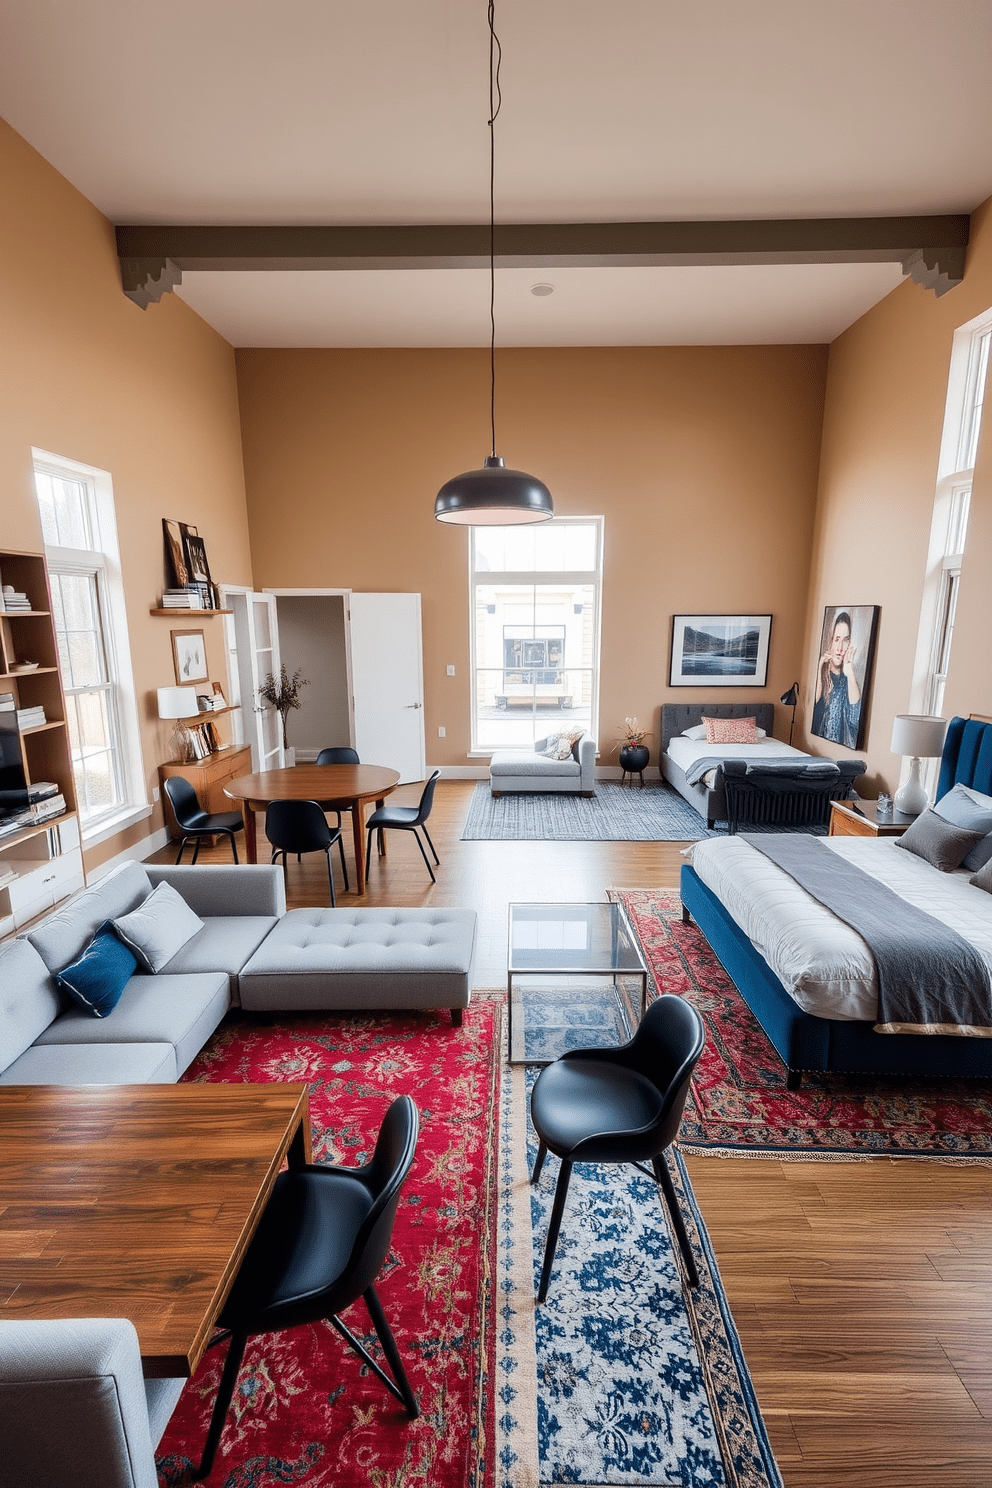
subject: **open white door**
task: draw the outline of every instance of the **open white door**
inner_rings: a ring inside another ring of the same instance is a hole
[[[280,716],[274,710],[256,711],[258,689],[267,674],[278,675],[280,662],[275,599],[271,596],[241,589],[223,588],[224,605],[234,613],[224,620],[228,639],[230,701],[241,707],[242,739],[251,744],[253,772],[280,767],[283,763]]]
[[[426,776],[423,695],[421,600],[420,594],[378,594],[353,592],[350,597],[350,633],[351,675],[354,704],[355,747],[363,761],[397,769],[401,783],[422,781]]]

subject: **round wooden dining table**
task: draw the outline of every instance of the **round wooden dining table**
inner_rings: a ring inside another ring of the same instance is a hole
[[[389,768],[362,764],[344,764],[328,765],[302,764],[292,767],[265,771],[232,779],[224,784],[225,795],[240,803],[244,819],[246,855],[249,863],[258,863],[255,812],[265,809],[274,800],[315,800],[326,810],[351,811],[356,869],[356,892],[361,895],[365,893],[364,804],[374,800],[378,808],[399,783],[399,773]]]

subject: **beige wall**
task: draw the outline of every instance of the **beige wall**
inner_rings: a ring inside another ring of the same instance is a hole
[[[909,710],[922,596],[925,577],[953,332],[992,305],[992,224],[988,202],[975,215],[964,283],[939,298],[906,281],[858,321],[830,347],[815,537],[810,577],[801,715],[805,728],[812,714],[813,687],[824,606],[840,603],[879,604],[881,611],[865,756],[868,762],[867,796],[898,784],[901,761],[889,752],[893,716]],[[986,427],[976,466],[971,522],[944,713],[992,712],[992,678],[989,667],[988,587],[992,549],[992,443]],[[817,739],[807,739],[808,747],[820,754],[849,753]]]
[[[174,295],[144,312],[122,296],[111,224],[6,125],[0,120],[0,409],[0,546],[40,551],[42,544],[31,474],[32,445],[110,472],[113,479],[148,792],[157,784],[157,765],[169,757],[169,728],[154,715],[154,688],[174,682],[169,619],[149,616],[163,585],[161,519],[165,515],[196,524],[204,538],[215,579],[247,584],[251,580],[233,350]],[[120,851],[162,823],[158,807],[150,820],[102,844],[86,855],[89,868]],[[204,621],[212,676],[223,678],[224,654],[219,620]]]
[[[777,698],[797,675],[802,649],[826,362],[824,347],[549,349],[498,352],[497,444],[508,464],[531,471],[550,484],[559,514],[606,516],[600,742],[603,763],[629,714],[650,720],[656,759],[659,703],[696,694],[667,687],[671,618],[677,612],[770,612],[774,615],[768,687],[706,693],[720,700]],[[433,499],[443,480],[481,463],[488,450],[488,352],[472,350],[249,350],[237,352],[248,507],[256,585],[420,592],[423,597],[427,749],[431,764],[465,764],[469,747],[467,533],[434,523]]]

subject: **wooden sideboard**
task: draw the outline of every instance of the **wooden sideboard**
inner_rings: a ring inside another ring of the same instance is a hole
[[[160,783],[171,777],[182,777],[192,785],[203,809],[209,813],[230,812],[236,806],[224,793],[224,786],[230,779],[252,773],[250,745],[224,747],[201,760],[185,763],[177,761],[159,765]],[[166,825],[173,839],[177,840],[183,835],[176,824],[163,789],[163,806]]]

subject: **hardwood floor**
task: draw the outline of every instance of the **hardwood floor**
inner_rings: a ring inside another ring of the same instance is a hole
[[[691,1172],[786,1488],[989,1488],[992,1472],[992,1168],[883,1160],[853,1163],[706,1158],[690,1159]],[[481,916],[477,986],[505,986],[507,904],[516,899],[601,899],[607,887],[675,886],[681,862],[682,843],[462,843],[458,839],[472,786],[469,782],[441,782],[429,826],[442,863],[434,889],[416,847],[405,833],[389,834],[387,858],[373,858],[366,904],[473,906]],[[290,867],[290,905],[328,902],[322,854]],[[390,799],[397,804],[417,801],[420,787],[406,787]],[[229,850],[220,847],[207,856],[229,862]]]

